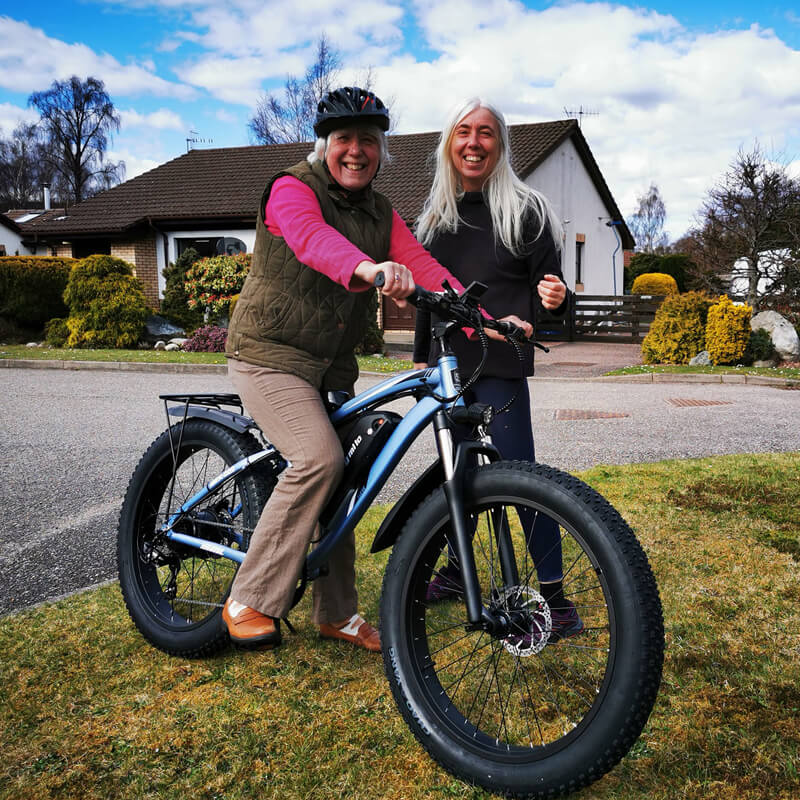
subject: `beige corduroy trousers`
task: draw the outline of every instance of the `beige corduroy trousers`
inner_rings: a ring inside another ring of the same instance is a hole
[[[341,444],[330,423],[318,390],[298,376],[229,359],[229,375],[249,414],[290,465],[280,476],[255,528],[246,557],[239,569],[231,589],[231,598],[269,616],[278,618],[286,615],[310,544],[318,530],[318,517],[341,477],[344,461]],[[355,584],[355,539],[352,533],[333,550],[329,562],[329,574],[313,582],[313,618],[316,623],[332,623],[347,619],[357,611],[358,599]]]

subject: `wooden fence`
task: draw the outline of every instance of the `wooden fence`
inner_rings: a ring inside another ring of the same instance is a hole
[[[575,293],[572,297],[568,310],[562,317],[542,316],[538,321],[536,338],[541,340],[611,342],[641,342],[648,331],[656,310],[664,297],[659,296],[637,295],[606,296]]]

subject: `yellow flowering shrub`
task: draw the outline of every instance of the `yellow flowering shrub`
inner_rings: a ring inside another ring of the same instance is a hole
[[[634,294],[665,296],[675,295],[679,293],[677,282],[673,276],[663,273],[644,273],[640,275],[634,280],[631,291]]]
[[[713,302],[711,298],[701,292],[687,292],[666,297],[657,310],[649,331],[642,343],[642,353],[643,361],[648,364],[664,363],[675,364],[685,364],[705,348],[706,326],[708,309]]]
[[[751,335],[750,321],[753,309],[748,305],[736,305],[726,295],[722,295],[716,303],[709,308],[706,327],[706,345],[711,363],[715,365],[730,365],[741,363]]]

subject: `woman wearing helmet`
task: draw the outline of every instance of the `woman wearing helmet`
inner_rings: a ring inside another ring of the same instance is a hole
[[[559,315],[566,311],[568,291],[562,279],[559,252],[561,225],[546,198],[515,176],[511,166],[508,130],[501,112],[476,97],[455,108],[442,132],[436,154],[436,169],[431,190],[416,227],[419,239],[441,263],[449,267],[466,284],[476,279],[489,287],[480,301],[488,311],[511,310],[527,321],[524,329],[530,335],[537,314],[542,308]],[[464,397],[467,402],[487,403],[499,409],[516,396],[507,414],[497,415],[489,430],[503,458],[535,461],[528,386],[512,350],[490,342],[486,367]],[[532,525],[531,552],[537,568],[541,592],[551,609],[553,622],[551,641],[576,635],[584,629],[574,604],[564,597],[560,534],[556,521],[538,514]],[[428,600],[435,603],[461,591],[461,574],[453,558],[428,586]],[[430,358],[430,314],[421,311],[418,315],[413,358],[416,366],[424,366]],[[478,344],[458,336],[452,342],[465,378],[471,375],[483,355]],[[533,375],[533,348],[529,348],[524,375]]]
[[[445,278],[458,288],[462,286],[420,246],[387,199],[372,189],[372,182],[388,152],[384,135],[390,125],[387,109],[375,94],[356,87],[346,87],[327,93],[319,103],[314,130],[318,138],[308,159],[272,177],[263,194],[251,267],[230,323],[226,348],[230,376],[250,414],[288,462],[261,516],[222,613],[233,642],[245,647],[270,647],[280,643],[279,619],[286,615],[321,511],[343,471],[343,452],[321,400],[320,391],[352,390],[358,371],[354,351],[367,323],[370,290],[379,271],[385,272],[386,284],[380,291],[400,302],[414,290],[415,282],[437,291]],[[380,649],[379,633],[358,615],[354,568],[355,544],[353,535],[331,555],[328,575],[313,582],[313,617],[323,637],[345,639],[374,652]]]

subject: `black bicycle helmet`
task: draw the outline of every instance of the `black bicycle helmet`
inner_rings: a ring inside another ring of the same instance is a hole
[[[388,110],[380,99],[373,93],[362,88],[353,86],[340,88],[326,93],[319,102],[313,130],[317,137],[325,137],[342,123],[357,121],[375,125],[384,131],[388,131],[390,122]]]

